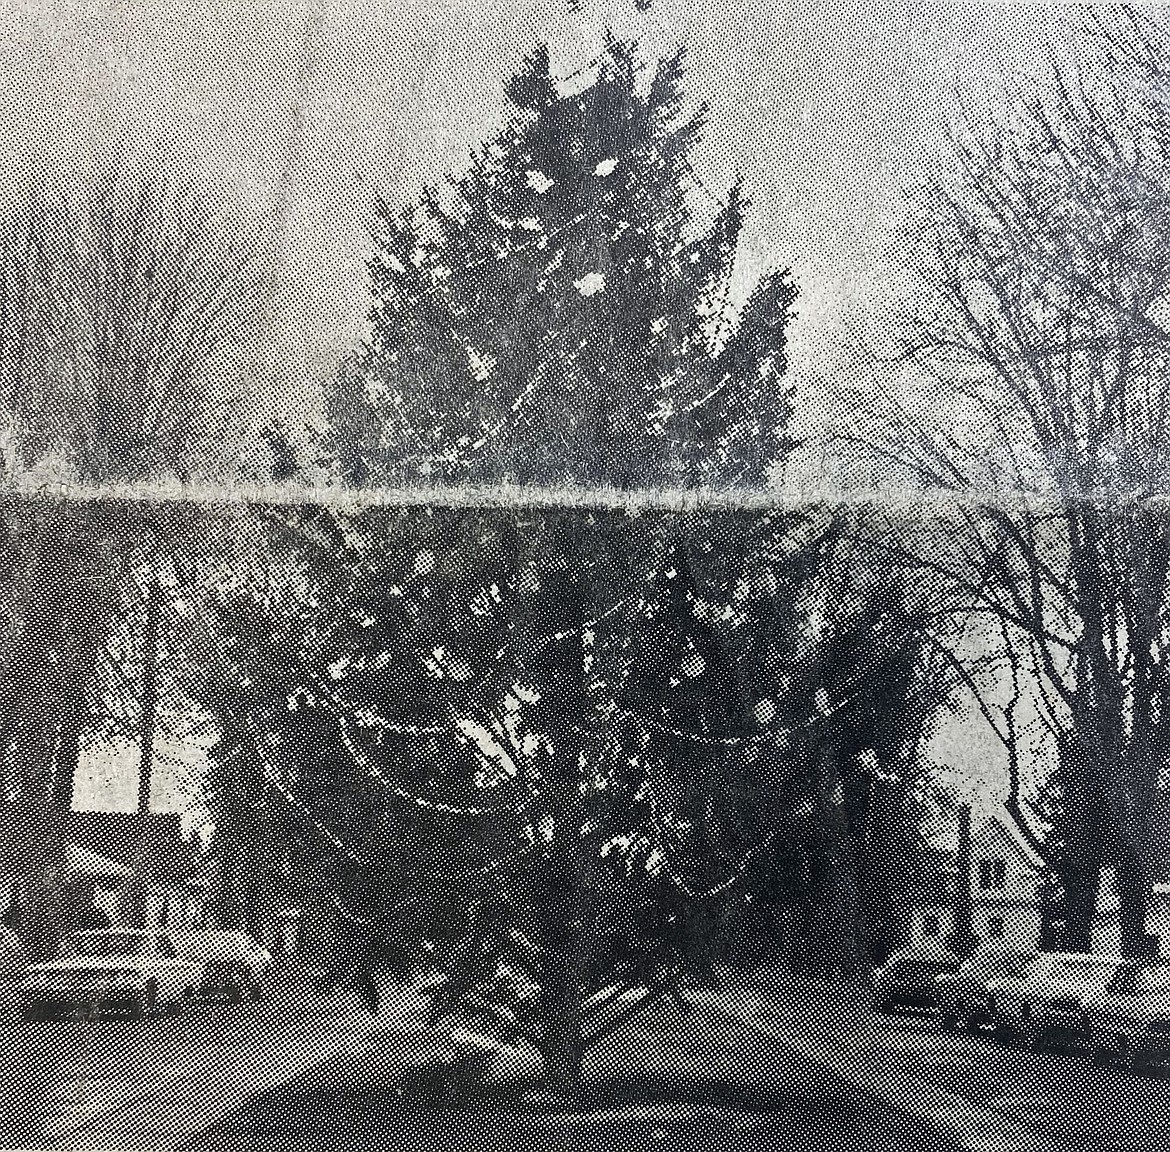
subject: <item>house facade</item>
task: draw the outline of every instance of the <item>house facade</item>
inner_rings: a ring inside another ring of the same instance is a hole
[[[1024,836],[1006,811],[997,810],[973,823],[971,837],[970,887],[972,911],[972,933],[982,942],[1001,940],[1005,943],[1027,949],[1039,948],[1042,928],[1041,893],[1045,870],[1044,861]]]
[[[1044,872],[1044,862],[1020,832],[1006,811],[995,811],[975,817],[971,822],[969,870],[960,865],[941,868],[938,880],[929,887],[930,898],[914,900],[907,909],[909,944],[933,940],[945,943],[959,927],[956,912],[960,884],[966,883],[970,894],[972,935],[980,943],[998,940],[1024,948],[1039,948],[1042,921],[1040,896]]]
[[[69,812],[65,825],[66,846],[63,872],[59,879],[68,910],[67,921],[75,927],[121,926],[135,916],[131,900],[142,902],[143,922],[149,927],[195,927],[202,921],[205,894],[191,882],[198,848],[182,838],[179,814],[152,813],[145,817],[135,813],[109,812]],[[35,822],[14,817],[0,829],[0,922],[18,931],[30,889],[26,865],[31,856],[28,835]]]
[[[972,820],[970,839],[970,865],[967,879],[970,894],[972,935],[978,944],[998,940],[1023,948],[1052,950],[1060,947],[1060,924],[1045,915],[1045,891],[1058,892],[1059,886],[1047,871],[1043,861],[1006,811],[994,811]],[[1152,820],[1151,880],[1147,909],[1147,926],[1151,947],[1162,956],[1170,959],[1170,793],[1163,792],[1158,798]],[[1091,947],[1096,952],[1117,953],[1122,949],[1117,881],[1114,867],[1102,868],[1091,932]],[[945,942],[956,924],[956,899],[941,900],[937,896],[931,900],[915,899],[908,910],[910,943],[936,938]]]

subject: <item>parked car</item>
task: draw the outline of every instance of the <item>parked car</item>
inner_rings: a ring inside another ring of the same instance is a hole
[[[1054,1041],[1083,1045],[1090,1042],[1085,1009],[1089,1000],[1103,992],[1124,962],[1120,956],[1090,953],[1041,953],[1018,978],[993,979],[989,984],[989,1001],[994,1029],[999,1038],[1018,1038],[1037,1051]]]
[[[1104,1064],[1116,1062],[1131,1071],[1170,1059],[1170,962],[1151,963],[1127,962],[1119,968],[1106,989],[1088,1001],[1085,1008],[1095,1063]]]
[[[135,1019],[164,1010],[176,1016],[193,997],[201,976],[201,966],[180,958],[168,934],[133,930],[74,931],[63,938],[56,959],[29,967],[18,987],[22,1018],[41,1019],[63,1014],[95,1016],[108,1012],[124,1013]]]
[[[881,967],[875,970],[873,978],[874,1002],[879,1011],[887,1011],[895,1006],[934,1008],[936,1004],[936,989],[935,978],[942,973],[956,973],[960,966],[959,958],[939,944],[924,943],[894,952]]]
[[[259,945],[249,933],[243,931],[205,929],[174,933],[174,941],[182,957],[201,966],[201,977],[197,989],[201,998],[226,997],[230,1003],[239,1003],[246,999],[257,1003],[262,997],[263,982],[272,964],[272,955]]]
[[[981,946],[964,961],[957,972],[942,972],[935,979],[935,997],[943,1025],[950,1029],[958,1028],[973,1031],[991,1023],[989,1000],[989,985],[992,980],[1022,978],[1027,967],[1037,956],[1038,952],[999,942],[990,942]]]

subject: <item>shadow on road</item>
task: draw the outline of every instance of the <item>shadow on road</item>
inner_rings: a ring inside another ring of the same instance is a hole
[[[504,1152],[555,1149],[559,1152],[629,1149],[751,1149],[814,1149],[818,1152],[951,1152],[958,1147],[948,1136],[796,1054],[781,1041],[745,1031],[726,1019],[697,1013],[685,1022],[651,1018],[588,1056],[579,1106],[571,1110],[525,1090],[532,1085],[457,1087],[430,1093],[417,1089],[419,1064],[401,1052],[389,1034],[374,1042],[361,1058],[325,1062],[275,1090],[256,1097],[188,1142],[186,1149],[317,1149],[359,1146],[417,1152],[456,1147],[461,1152]]]

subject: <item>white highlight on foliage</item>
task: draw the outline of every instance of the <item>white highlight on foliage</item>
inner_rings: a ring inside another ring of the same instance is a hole
[[[582,296],[588,298],[604,290],[605,284],[604,274],[596,271],[588,273],[578,280],[574,282],[574,286]]]
[[[433,571],[435,564],[435,558],[434,553],[428,550],[424,550],[419,552],[416,556],[414,564],[414,574],[421,576],[426,575]]]
[[[474,745],[486,767],[502,772],[508,777],[514,777],[517,773],[517,765],[507,751],[497,740],[492,732],[474,720],[464,718],[456,719],[456,726],[465,739]]]
[[[526,178],[527,186],[538,194],[542,194],[552,187],[555,182],[547,177],[544,173],[536,169],[529,169],[526,174]]]
[[[605,177],[611,174],[617,166],[617,159],[612,157],[603,160],[598,163],[593,171],[595,175],[601,177]]]
[[[613,837],[603,845],[600,850],[600,856],[605,859],[616,850],[622,853],[626,853],[630,850],[635,838],[632,834],[620,834]]]
[[[827,716],[831,714],[831,702],[828,690],[823,685],[816,690],[814,698],[815,705],[817,709],[822,716]]]
[[[761,724],[770,724],[776,717],[777,713],[777,709],[774,701],[769,698],[763,698],[757,702],[753,708],[753,715],[756,721]]]
[[[497,363],[496,359],[489,355],[479,353],[476,349],[468,347],[467,356],[469,370],[473,378],[480,383],[488,380]]]
[[[519,700],[530,705],[537,703],[540,698],[540,694],[534,688],[517,683],[512,686],[512,691]]]
[[[695,679],[702,675],[706,669],[706,663],[703,657],[697,652],[688,652],[681,662],[681,670],[688,678]]]
[[[378,405],[389,395],[389,390],[382,380],[368,376],[363,382],[363,389],[367,403],[374,407]]]

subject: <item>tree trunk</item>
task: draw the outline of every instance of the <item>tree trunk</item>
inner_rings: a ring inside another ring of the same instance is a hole
[[[582,894],[578,885],[572,845],[556,845],[548,868],[540,911],[544,919],[541,983],[541,1053],[546,1079],[551,1089],[560,1096],[575,1099],[580,1092],[583,1055],[581,988],[582,978],[580,967],[583,954],[583,921]]]
[[[159,632],[161,608],[161,594],[157,576],[153,576],[147,598],[143,651],[143,688],[137,809],[140,816],[146,816],[150,812],[153,760],[158,705],[157,668],[159,656]]]
[[[580,1093],[584,1048],[582,1040],[581,995],[575,963],[557,964],[555,973],[546,965],[542,990],[542,1036],[541,1053],[546,1078],[553,1092],[574,1100]]]
[[[956,881],[953,908],[953,927],[946,940],[947,947],[961,958],[965,958],[973,952],[979,943],[974,931],[972,891],[973,869],[971,837],[971,806],[965,803],[959,810],[959,820]]]
[[[1078,685],[1079,715],[1074,717],[1072,728],[1065,735],[1060,749],[1061,767],[1064,780],[1063,814],[1064,852],[1059,871],[1065,899],[1065,929],[1061,946],[1066,951],[1090,951],[1101,868],[1106,859],[1107,801],[1102,782],[1109,779],[1109,765],[1116,735],[1090,700],[1094,686],[1085,678]]]
[[[141,929],[151,927],[146,923],[149,892],[152,880],[150,833],[150,810],[155,740],[158,704],[157,674],[161,604],[161,593],[156,575],[152,577],[147,597],[145,623],[143,636],[140,747],[137,800],[138,839],[134,864],[135,878],[123,889],[122,918],[126,926]]]
[[[1148,895],[1150,890],[1144,853],[1124,853],[1118,863],[1116,871],[1122,955],[1133,958],[1143,958],[1149,956],[1149,944],[1147,934]]]
[[[80,752],[81,735],[87,721],[87,672],[93,668],[93,658],[82,661],[76,648],[73,654],[80,667],[74,669],[66,699],[58,702],[58,714],[64,718],[56,727],[55,738],[48,747],[47,765],[42,777],[42,788],[34,800],[39,826],[34,829],[30,845],[36,844],[29,871],[30,896],[27,915],[24,920],[25,945],[34,961],[46,960],[55,954],[63,925],[66,855],[66,823],[71,807]],[[26,733],[42,749],[46,743],[43,733]],[[95,643],[86,647],[97,657]]]

